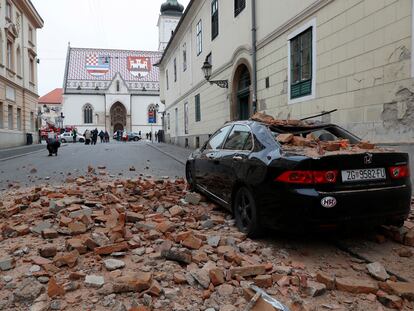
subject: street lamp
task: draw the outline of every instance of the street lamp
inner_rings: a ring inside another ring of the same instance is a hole
[[[210,62],[209,61],[209,56],[207,56],[204,63],[203,64],[202,68],[201,68],[204,74],[205,80],[209,82],[211,85],[214,84],[215,84],[221,88],[228,88],[228,80],[210,80],[212,73],[212,66]]]

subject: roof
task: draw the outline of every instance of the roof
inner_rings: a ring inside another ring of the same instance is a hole
[[[63,89],[61,88],[57,88],[43,96],[38,99],[38,103],[42,105],[47,104],[51,104],[55,105],[58,104],[62,104],[63,97],[62,99]]]
[[[176,15],[181,16],[183,11],[184,11],[184,6],[177,2],[179,1],[176,0],[167,0],[166,2],[162,4],[160,11],[162,15]]]
[[[118,73],[131,89],[141,89],[144,87],[148,90],[155,89],[159,89],[159,68],[154,66],[159,60],[162,54],[161,52],[155,51],[123,50],[86,48],[75,48],[69,47],[67,59],[65,82],[65,89],[75,89],[80,85],[82,89],[107,88],[112,80]]]

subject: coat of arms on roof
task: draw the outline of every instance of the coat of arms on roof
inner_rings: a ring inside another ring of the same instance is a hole
[[[89,74],[93,76],[100,76],[104,75],[109,71],[110,67],[110,57],[108,56],[99,56],[95,54],[88,54],[86,58],[86,69]]]
[[[143,78],[147,76],[151,71],[152,67],[150,58],[149,57],[137,56],[129,56],[128,59],[128,69],[132,75],[139,78]]]

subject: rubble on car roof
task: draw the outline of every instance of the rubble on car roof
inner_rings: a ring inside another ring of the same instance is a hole
[[[318,125],[322,124],[321,123],[317,121],[312,121],[292,120],[293,119],[285,120],[275,119],[275,118],[269,115],[260,112],[256,112],[251,118],[252,121],[256,121],[264,123],[273,126],[294,127],[312,127]]]

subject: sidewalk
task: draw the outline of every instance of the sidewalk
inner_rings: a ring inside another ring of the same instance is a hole
[[[4,160],[12,158],[21,156],[32,153],[37,152],[46,148],[46,145],[42,144],[35,144],[31,145],[28,145],[17,147],[2,149],[0,149],[0,160]]]
[[[193,149],[188,149],[180,147],[175,145],[163,143],[155,143],[147,142],[147,145],[152,147],[165,154],[171,157],[182,164],[185,165],[186,161],[189,156],[193,151]]]

